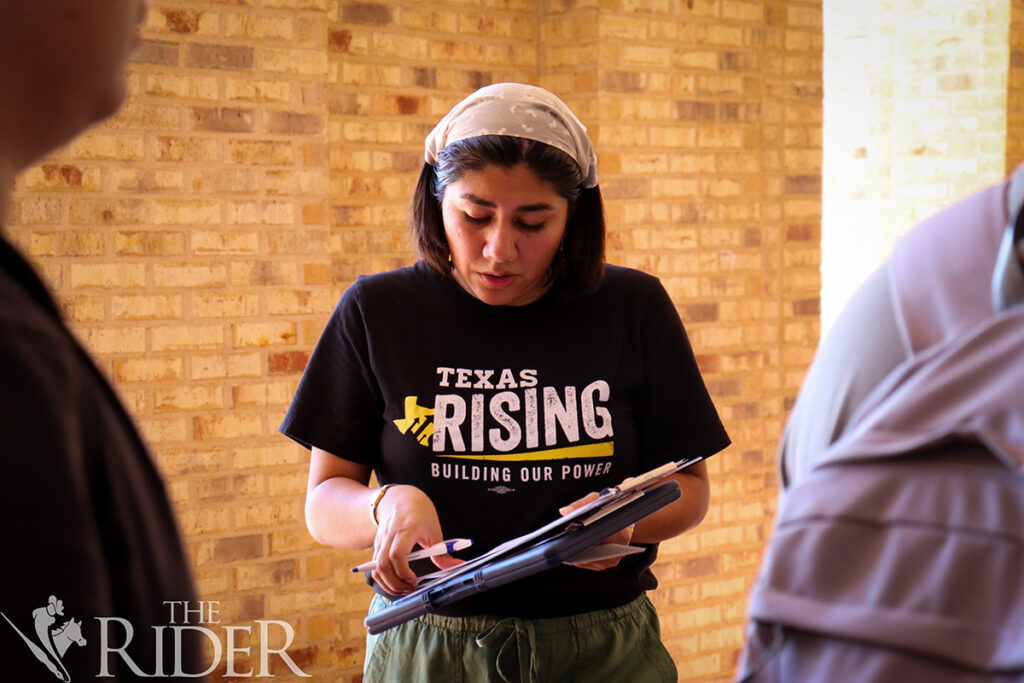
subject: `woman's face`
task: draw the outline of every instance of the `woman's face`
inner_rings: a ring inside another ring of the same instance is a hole
[[[549,287],[547,275],[559,248],[566,226],[569,204],[549,183],[541,180],[523,163],[510,169],[492,165],[465,175],[445,188],[441,207],[445,232],[450,251],[456,279],[463,288],[478,299],[490,305],[521,306],[538,300]]]

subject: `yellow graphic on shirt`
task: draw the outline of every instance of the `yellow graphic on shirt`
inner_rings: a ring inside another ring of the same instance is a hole
[[[421,445],[428,446],[434,430],[433,423],[431,419],[434,413],[433,409],[418,405],[416,396],[407,396],[404,403],[405,417],[393,421],[402,434],[411,433]]]
[[[445,458],[465,459],[495,461],[517,461],[552,460],[605,457],[614,455],[614,441],[607,442],[521,453],[484,455],[480,454],[461,455],[457,454],[439,454],[438,457]]]

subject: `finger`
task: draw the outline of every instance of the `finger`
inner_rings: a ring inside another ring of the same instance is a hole
[[[401,575],[398,569],[392,561],[386,556],[383,557],[386,558],[379,562],[375,571],[372,575],[375,581],[378,581],[385,590],[391,594],[398,595],[406,593],[413,589],[415,585],[415,573],[411,580]]]
[[[379,571],[374,571],[371,575],[376,583],[386,592],[391,595],[402,595],[408,591],[400,583],[396,582],[391,576]]]
[[[454,558],[451,555],[445,554],[431,557],[431,561],[440,569],[446,569],[463,564],[466,561]]]
[[[603,571],[609,569],[618,565],[621,558],[612,558],[608,559],[578,564],[572,563],[565,563],[579,568],[591,571]]]
[[[414,573],[411,582],[402,576],[400,568],[395,560],[397,549],[403,547],[403,543],[386,530],[379,544],[374,550],[374,561],[376,565],[376,569],[371,575],[387,592],[396,595],[408,592],[415,581]]]
[[[619,531],[600,542],[606,544],[612,543],[617,544],[628,545],[634,532],[628,528]]]
[[[408,590],[415,586],[417,578],[415,572],[411,569],[407,556],[410,550],[402,550],[399,548],[404,548],[404,544],[395,544],[391,549],[388,555],[389,564],[394,577],[394,580],[402,585]]]
[[[393,568],[387,555],[381,552],[375,553],[374,561],[376,565],[375,569],[371,574],[372,578],[388,593],[394,595],[401,593],[401,587]]]
[[[567,505],[559,509],[560,514],[565,515],[597,499],[600,494],[596,491],[588,494],[582,498]]]

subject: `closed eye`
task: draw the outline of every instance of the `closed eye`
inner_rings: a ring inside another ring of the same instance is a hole
[[[479,217],[463,212],[465,219],[469,222],[476,225],[482,225],[487,223],[491,220],[491,216],[483,216]]]
[[[535,223],[531,223],[518,219],[515,222],[516,227],[525,232],[537,232],[543,229],[546,225],[546,221],[542,221]],[[471,224],[481,226],[490,223],[494,217],[490,215],[480,216],[475,216],[466,212],[462,212],[465,220]]]

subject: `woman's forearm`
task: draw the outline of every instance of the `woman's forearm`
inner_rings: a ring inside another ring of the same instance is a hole
[[[371,516],[371,505],[379,491],[355,480],[340,476],[326,479],[308,490],[305,506],[306,524],[313,538],[320,543],[342,549],[355,550],[367,548],[373,544],[378,529]]]
[[[680,499],[664,507],[638,522],[635,527],[631,541],[637,543],[655,543],[673,538],[696,526],[703,520],[709,505],[709,484],[705,464],[701,462],[682,472],[670,475],[681,487]]]

